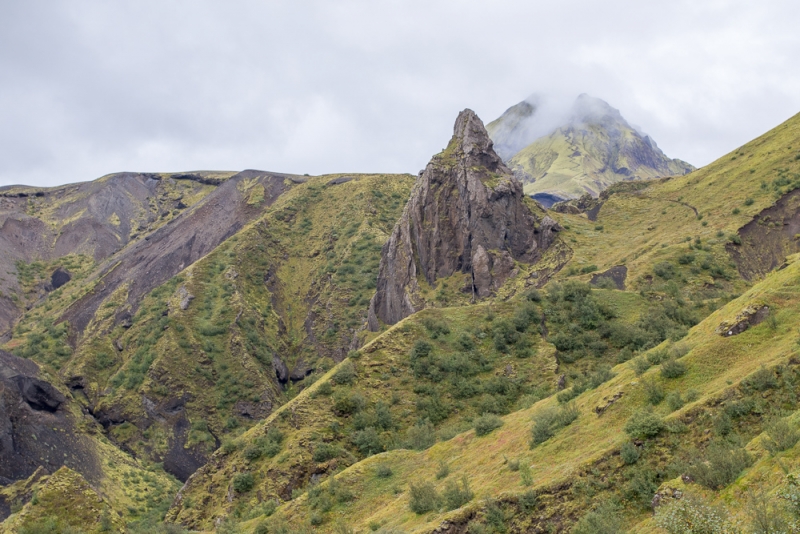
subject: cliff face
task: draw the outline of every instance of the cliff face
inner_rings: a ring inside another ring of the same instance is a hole
[[[470,273],[472,282],[465,290],[479,298],[488,296],[515,272],[515,261],[530,263],[537,261],[552,242],[558,225],[547,216],[537,216],[525,202],[521,184],[493,149],[493,145],[482,122],[472,110],[464,110],[457,118],[452,139],[445,151],[433,157],[418,179],[401,218],[383,248],[376,293],[370,303],[369,328],[376,331],[382,323],[393,324],[422,308],[418,282],[421,276],[430,285],[457,272]]]

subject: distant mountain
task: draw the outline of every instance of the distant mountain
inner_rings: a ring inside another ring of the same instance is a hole
[[[544,136],[536,136],[544,127],[536,104],[525,101],[510,108],[499,118],[489,124],[487,128],[498,152],[523,182],[525,191],[547,207],[557,201],[579,197],[586,193],[596,196],[607,187],[617,182],[686,174],[694,170],[693,166],[681,160],[668,158],[650,137],[638,131],[623,118],[619,111],[600,99],[581,94],[561,121]]]

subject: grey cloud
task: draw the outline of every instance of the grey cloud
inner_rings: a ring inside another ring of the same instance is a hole
[[[262,169],[301,173],[352,172],[414,172],[447,143],[457,111],[470,106],[487,122],[532,93],[571,102],[582,91],[605,100],[656,140],[665,153],[702,166],[800,111],[800,41],[795,27],[800,9],[794,0],[738,1],[688,1],[649,3],[618,0],[549,2],[405,1],[282,2],[186,0],[166,1],[32,0],[0,3],[0,184],[23,183],[46,185],[89,179],[118,170]]]

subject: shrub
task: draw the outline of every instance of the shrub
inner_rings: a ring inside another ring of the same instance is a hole
[[[771,498],[767,492],[762,487],[755,490],[749,489],[746,509],[753,534],[772,534],[790,532],[797,532],[797,526],[795,522],[790,523],[787,519],[785,514],[786,506],[781,502]]]
[[[354,393],[344,390],[336,392],[333,397],[333,407],[336,412],[345,415],[355,413],[363,409],[365,402],[364,398],[358,393]]]
[[[632,416],[626,423],[624,427],[625,432],[629,434],[632,438],[646,438],[653,437],[659,434],[665,427],[663,419],[657,415],[647,411],[639,411]]]
[[[409,506],[410,510],[419,515],[432,511],[439,508],[441,503],[441,497],[437,492],[433,484],[429,482],[424,482],[417,484],[411,482],[409,490]]]
[[[648,362],[652,365],[656,365],[660,364],[665,361],[669,358],[669,354],[668,350],[664,349],[660,349],[656,350],[651,350],[646,356]]]
[[[631,366],[635,372],[636,376],[641,376],[645,372],[651,367],[651,365],[648,360],[644,357],[637,357],[631,361]]]
[[[312,457],[314,461],[319,463],[328,461],[338,456],[342,451],[335,445],[322,442],[324,443],[317,443],[314,447]]]
[[[521,509],[525,512],[529,513],[535,509],[538,503],[538,497],[536,493],[532,490],[528,490],[522,494],[518,498],[518,503]]]
[[[749,206],[753,204],[755,200],[750,197],[749,197],[745,199],[744,204],[745,206]]]
[[[376,467],[376,476],[379,478],[388,478],[392,476],[393,472],[390,466],[386,464],[378,464]]]
[[[436,436],[434,426],[427,420],[419,422],[406,430],[406,439],[405,441],[406,447],[416,450],[424,450],[432,446],[436,441]]]
[[[627,442],[622,445],[620,452],[620,455],[623,461],[627,465],[632,465],[636,463],[639,459],[641,454],[637,446],[630,442]]]
[[[423,340],[417,340],[414,345],[410,353],[411,361],[428,356],[431,352],[433,348],[431,344]]]
[[[616,534],[623,531],[620,513],[618,507],[610,503],[603,503],[594,510],[584,515],[573,527],[571,531],[572,534]]]
[[[354,445],[358,448],[361,453],[367,456],[383,451],[384,447],[377,432],[374,427],[368,427],[363,430],[358,431],[353,434],[352,441]]]
[[[496,350],[504,353],[507,349],[508,345],[513,345],[519,340],[519,334],[514,326],[507,320],[503,319],[495,322],[492,328],[493,343]]]
[[[501,427],[503,424],[503,420],[495,414],[485,414],[475,419],[474,424],[475,431],[477,436],[484,436],[490,433],[494,430]]]
[[[663,279],[668,280],[675,276],[675,266],[668,262],[663,261],[655,264],[653,271],[655,275]]]
[[[758,391],[764,391],[768,389],[775,389],[778,385],[777,380],[774,373],[763,366],[759,370],[746,377],[741,383],[746,387]]]
[[[774,453],[787,450],[795,446],[800,439],[800,433],[786,421],[782,419],[778,419],[767,426],[766,431],[768,438],[763,441],[766,448],[772,453]]]
[[[348,359],[342,362],[339,366],[333,377],[333,381],[337,384],[343,385],[346,384],[351,384],[354,380],[356,376],[356,370],[352,361]]]
[[[449,510],[453,510],[461,507],[474,498],[474,494],[469,487],[468,478],[465,475],[461,477],[460,481],[449,480],[446,484],[442,495],[444,500],[445,507]]]
[[[318,386],[315,392],[318,395],[327,396],[331,395],[333,391],[331,383],[329,381],[325,381]]]
[[[682,362],[674,359],[670,359],[661,364],[661,376],[668,379],[672,379],[677,378],[684,375],[687,370],[687,366]]]
[[[432,339],[436,339],[441,336],[445,336],[450,333],[450,329],[446,322],[440,319],[427,317],[422,320],[423,327],[424,326]]]
[[[555,435],[556,432],[562,428],[567,426],[576,420],[579,414],[577,408],[571,404],[567,404],[557,409],[552,407],[544,410],[535,416],[532,432],[531,448],[546,441]]]
[[[247,461],[251,462],[257,460],[262,454],[262,448],[255,445],[251,445],[244,449],[243,455]]]
[[[519,467],[520,479],[521,485],[526,487],[533,485],[533,478],[532,473],[530,467],[527,463],[521,463]]]
[[[233,489],[238,493],[245,493],[249,491],[253,488],[255,482],[252,473],[239,473],[234,476],[233,481]]]
[[[475,349],[475,344],[473,339],[470,335],[466,333],[462,333],[458,338],[456,342],[458,347],[464,350],[469,351]]]
[[[663,388],[653,380],[644,380],[643,383],[644,391],[648,402],[653,405],[657,405],[664,399],[665,395]]]
[[[671,411],[677,410],[684,406],[685,403],[679,391],[673,391],[666,396],[666,400],[667,404]]]
[[[649,507],[654,493],[658,490],[658,485],[655,472],[645,467],[634,470],[625,488],[625,494],[629,500],[643,507]]]
[[[657,526],[665,530],[670,534],[733,534],[741,531],[730,521],[726,512],[721,509],[709,506],[702,501],[689,495],[685,495],[682,499],[668,501],[657,508],[655,512],[655,522]]]
[[[700,484],[714,490],[723,488],[735,480],[744,469],[751,465],[752,459],[747,451],[739,447],[730,448],[728,444],[720,442],[714,442],[706,450],[704,458],[697,458],[689,471],[690,476]]]
[[[436,475],[436,479],[439,480],[445,478],[449,475],[449,466],[444,460],[440,460],[438,469]]]

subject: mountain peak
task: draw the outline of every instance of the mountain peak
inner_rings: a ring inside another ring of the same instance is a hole
[[[596,196],[611,184],[625,180],[641,180],[686,174],[695,168],[680,160],[668,158],[658,147],[654,140],[630,125],[618,110],[603,100],[584,93],[578,96],[571,104],[560,109],[546,100],[537,100],[536,108],[528,99],[507,110],[501,117],[489,124],[488,130],[498,147],[498,152],[522,182],[526,193],[531,195],[547,207],[556,201],[579,197],[587,193]]]
[[[521,184],[493,149],[491,140],[482,122],[474,112],[468,109],[460,113],[455,123],[454,134],[446,150],[434,156],[418,179],[402,215],[383,249],[377,282],[377,290],[370,303],[369,326],[372,331],[380,329],[380,323],[393,324],[425,307],[426,303],[419,286],[419,279],[432,286],[439,280],[459,272],[472,275],[462,290],[478,298],[490,296],[509,278],[515,276],[515,262],[535,263],[553,242],[559,226],[549,217],[535,214],[525,202]]]
[[[626,125],[628,124],[622,116],[619,110],[613,107],[603,100],[599,98],[593,97],[585,93],[581,93],[576,99],[573,105],[571,114],[573,120],[577,122],[590,123],[599,122],[606,118],[621,122]]]

